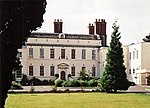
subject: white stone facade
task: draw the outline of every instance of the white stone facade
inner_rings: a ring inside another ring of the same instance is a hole
[[[68,80],[68,75],[70,73],[73,78],[77,78],[78,76],[78,72],[80,72],[84,67],[91,75],[91,76],[99,78],[101,73],[100,72],[100,53],[101,41],[98,35],[82,35],[70,34],[66,34],[60,33],[62,34],[54,33],[33,33],[31,37],[29,37],[25,45],[18,51],[22,52],[21,62],[23,66],[22,71],[22,73],[28,75],[26,76],[32,77],[34,76],[42,80],[46,79],[50,79],[54,80],[55,79],[55,75],[58,74],[60,79]]]
[[[146,42],[140,42],[140,43],[129,45],[129,52],[128,54],[130,55],[129,62],[129,75],[132,81],[139,85],[143,85],[147,84],[147,80],[146,78],[150,73],[150,59],[149,61],[150,55],[150,43]]]

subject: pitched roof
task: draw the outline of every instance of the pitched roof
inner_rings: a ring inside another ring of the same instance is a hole
[[[66,39],[75,39],[90,40],[100,40],[100,36],[99,35],[95,35],[81,34],[75,34],[61,33],[45,33],[35,32],[31,34],[30,38],[33,38],[31,37],[36,38],[52,38],[61,39],[59,38]]]

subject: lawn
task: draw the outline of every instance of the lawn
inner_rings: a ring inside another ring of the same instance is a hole
[[[44,94],[9,94],[6,103],[6,108],[150,108],[150,95],[138,94],[125,93],[123,94],[116,94],[98,93],[46,93]]]

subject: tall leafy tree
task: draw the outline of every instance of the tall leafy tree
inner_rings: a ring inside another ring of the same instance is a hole
[[[4,108],[5,102],[6,97],[7,99],[7,93],[10,88],[11,84],[12,72],[14,66],[16,66],[16,61],[17,49],[22,47],[22,46],[25,42],[32,31],[38,29],[36,28],[41,27],[43,20],[43,15],[45,12],[46,4],[46,0],[0,0],[0,98],[1,100],[0,104],[0,108]]]
[[[101,79],[101,88],[103,91],[110,92],[117,92],[117,90],[124,90],[128,89],[129,85],[129,82],[126,77],[127,77],[126,74],[125,69],[126,71],[124,64],[123,65],[124,61],[123,58],[124,58],[123,54],[123,50],[121,42],[119,41],[121,37],[120,34],[121,33],[117,30],[119,30],[119,26],[116,25],[116,22],[115,22],[112,27],[113,28],[113,32],[112,32],[110,45],[108,49],[108,52],[106,56],[106,64],[104,70],[103,75]]]

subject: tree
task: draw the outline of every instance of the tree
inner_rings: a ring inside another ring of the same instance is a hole
[[[142,40],[145,42],[150,42],[150,33],[148,36],[144,36],[146,37]]]
[[[79,75],[78,79],[81,80],[85,81],[83,80],[89,80],[90,78],[90,74],[87,74],[86,70],[84,69],[82,70],[78,73]]]
[[[124,63],[123,56],[123,51],[121,42],[119,41],[121,37],[120,34],[120,32],[118,32],[119,26],[116,26],[116,22],[115,22],[112,27],[114,31],[113,32],[111,36],[111,40],[110,45],[108,49],[108,52],[106,56],[106,64],[104,70],[103,75],[101,79],[101,87],[102,91],[111,92],[117,92],[117,90],[124,90],[128,89],[129,85],[129,82],[126,77],[125,67],[123,63]]]
[[[46,4],[46,0],[0,0],[0,96],[1,101],[0,104],[0,108],[4,108],[5,102],[6,97],[7,99],[7,93],[11,86],[11,79],[13,67],[16,61],[17,49],[22,47],[22,46],[30,35],[33,30],[37,30],[38,27],[41,27],[43,20],[43,15],[45,12]]]

